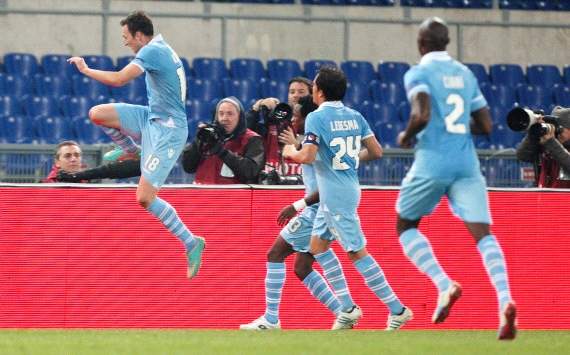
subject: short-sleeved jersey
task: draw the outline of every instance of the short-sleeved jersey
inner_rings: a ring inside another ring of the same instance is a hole
[[[487,103],[480,90],[476,79],[472,72],[465,66],[452,58],[445,52],[431,52],[423,56],[419,64],[413,67],[405,74],[404,81],[408,99],[411,101],[414,95],[421,92],[427,93],[430,97],[431,105],[431,114],[428,125],[417,135],[418,142],[416,146],[415,161],[410,173],[415,176],[446,178],[452,178],[480,174],[479,161],[476,154],[470,130],[470,121],[471,113],[485,107]]]
[[[334,213],[355,213],[360,199],[360,186],[357,173],[359,162],[358,155],[361,145],[361,141],[373,135],[368,123],[359,112],[344,106],[341,101],[333,102],[328,101],[320,105],[318,109],[308,115],[305,124],[305,138],[302,144],[314,144],[319,147],[313,166],[315,170],[321,205]]]
[[[140,49],[132,63],[140,67],[146,74],[145,82],[146,83],[150,114],[150,118],[162,117],[166,119],[170,117],[174,119],[178,126],[187,124],[185,107],[186,87],[186,82],[184,70],[181,60],[171,47],[164,41],[161,35],[157,35],[146,45]]]

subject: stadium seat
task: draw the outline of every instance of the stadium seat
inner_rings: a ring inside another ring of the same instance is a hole
[[[566,107],[570,107],[570,86],[564,85],[558,85],[553,89],[554,99],[554,103],[561,106]]]
[[[186,109],[187,113],[188,121],[197,122],[203,122],[207,123],[212,121],[214,116],[215,101],[211,102],[197,99],[186,100]]]
[[[42,115],[45,116],[49,116],[60,115],[58,104],[57,100],[52,96],[37,96],[27,95],[22,101],[22,105],[27,116],[31,118]]]
[[[19,144],[28,144],[33,142],[35,136],[34,134],[32,122],[28,117],[21,115],[13,115],[11,116],[5,116],[7,117],[0,116],[0,128],[2,132],[0,134],[3,138],[6,143]]]
[[[337,66],[335,62],[331,60],[327,60],[318,59],[314,60],[308,60],[304,62],[304,68],[305,74],[308,79],[313,80],[318,72],[319,68],[324,65]]]
[[[371,100],[366,100],[361,102],[353,104],[352,108],[362,114],[362,115],[367,121],[371,126],[373,119],[373,108],[374,104]]]
[[[38,72],[38,62],[36,58],[33,54],[25,53],[8,53],[4,55],[3,61],[5,68],[6,73],[15,75],[20,76],[32,76]]]
[[[31,77],[0,73],[0,81],[3,87],[2,89],[4,93],[15,96],[21,98],[26,95],[29,95],[33,93],[33,78]]]
[[[385,103],[394,105],[396,106],[400,104],[401,102],[406,101],[406,94],[404,89],[401,85],[394,83],[390,83],[380,82],[377,80],[375,80],[370,83],[370,91],[373,101],[381,104]]]
[[[527,68],[527,79],[529,84],[534,85],[539,85],[545,87],[552,87],[556,84],[562,83],[562,77],[559,70],[557,66],[553,65],[546,65],[529,65]]]
[[[400,131],[401,126],[399,124],[388,122],[390,123],[378,121],[373,123],[373,131],[379,140],[382,147],[387,148],[398,148],[397,141],[397,136]]]
[[[400,119],[401,122],[405,125],[408,121],[410,116],[411,110],[410,104],[406,101],[403,101],[398,107],[398,111]]]
[[[71,64],[67,63],[67,59],[71,57],[71,55],[63,54],[49,54],[42,56],[40,61],[45,74],[60,76],[66,76],[71,79],[72,68],[73,69]]]
[[[553,103],[553,90],[549,87],[545,87],[537,85],[520,85],[516,90],[519,105],[524,107],[528,107],[534,109],[541,109],[548,112]]]
[[[180,57],[181,62],[182,62],[185,73],[186,78],[194,77],[194,73],[187,59],[183,57]]]
[[[38,116],[33,119],[37,139],[40,144],[56,144],[64,140],[75,140],[76,138],[70,121],[64,117],[58,116],[49,116],[51,117]]]
[[[75,137],[80,144],[94,144],[108,142],[110,139],[103,131],[100,127],[92,123],[88,118],[82,117],[74,117],[71,121]]]
[[[353,106],[354,104],[358,104],[362,102],[370,99],[369,89],[367,84],[359,82],[348,82],[346,92],[344,97],[342,101],[349,106]]]
[[[121,56],[117,58],[117,61],[116,70],[120,71],[122,69],[132,61],[135,57],[131,55],[127,56]]]
[[[385,61],[378,64],[378,74],[380,81],[385,82],[389,82],[396,83],[403,86],[403,78],[405,73],[409,70],[410,66],[408,63],[402,62],[389,61]]]
[[[90,98],[94,100],[103,97],[110,97],[110,92],[109,87],[93,79],[86,76],[81,75],[77,75],[72,77],[72,90],[75,96],[85,96]]]
[[[376,78],[376,74],[373,65],[369,62],[365,61],[347,60],[349,61],[342,62],[340,66],[347,78],[348,82],[353,82],[368,83]]]
[[[491,106],[495,106],[512,107],[516,101],[515,91],[512,87],[503,85],[487,84],[489,85],[481,85],[481,90],[489,105]]]
[[[145,74],[144,74],[137,77],[123,86],[119,87],[111,87],[111,96],[119,102],[123,102],[127,103],[136,104],[141,97],[147,97],[145,78]]]
[[[489,81],[489,75],[488,75],[484,65],[479,63],[465,63],[465,64],[473,73],[477,79],[479,84],[486,83],[490,82]]]
[[[391,123],[399,127],[401,126],[401,122],[397,108],[393,105],[389,104],[382,104],[374,103],[372,106],[372,118],[369,122],[371,124],[375,124],[378,122],[387,123]]]
[[[71,95],[71,84],[67,77],[63,75],[39,74],[34,75],[34,84],[35,90],[38,95],[48,96],[52,96],[56,98],[66,95]]]
[[[90,68],[95,69],[109,71],[114,71],[115,69],[112,58],[106,55],[84,55],[83,57],[86,63]]]
[[[267,61],[268,78],[272,80],[279,81],[288,81],[294,77],[302,75],[302,71],[300,65],[296,60],[292,59],[273,59]]]
[[[261,85],[261,97],[265,98],[270,97],[274,97],[278,99],[283,102],[288,102],[288,81],[264,80],[262,80]]]
[[[17,96],[7,95],[0,95],[0,116],[10,116],[21,115],[23,112],[20,103],[17,98]]]
[[[508,85],[512,87],[516,87],[517,85],[526,83],[524,74],[522,69],[519,65],[515,64],[494,64],[489,67],[490,76],[492,83],[499,85]]]
[[[220,80],[228,77],[229,75],[224,60],[220,58],[211,58],[199,57],[193,59],[192,63],[192,67],[194,71],[195,77],[201,79]]]
[[[570,85],[570,63],[569,65],[565,65],[563,68],[563,76],[564,82],[568,85]]]
[[[238,98],[241,102],[244,107],[249,107],[252,102],[260,97],[260,93],[259,86],[258,82],[253,81],[245,79],[239,80],[226,78],[223,82],[224,93],[224,97],[230,96],[234,96]]]
[[[476,149],[492,149],[492,142],[490,137],[485,135],[473,135],[474,144]]]
[[[196,99],[206,101],[211,101],[215,99],[219,99],[223,97],[223,89],[222,84],[219,80],[201,79],[188,79],[188,99]]]
[[[266,77],[264,68],[262,63],[259,59],[249,58],[237,58],[231,60],[229,64],[230,66],[230,73],[233,79],[243,79],[255,81],[259,83],[262,78]]]
[[[93,106],[93,102],[90,98],[83,96],[68,96],[60,99],[60,106],[65,117],[69,118],[78,117],[88,117],[89,110]]]

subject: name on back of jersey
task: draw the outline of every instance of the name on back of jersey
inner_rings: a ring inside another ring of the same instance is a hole
[[[462,76],[443,76],[443,84],[445,88],[454,89],[460,89],[464,88],[464,81]]]
[[[351,120],[342,120],[332,121],[330,122],[331,130],[332,131],[344,131],[355,130],[359,130],[359,126],[357,121],[353,119]]]

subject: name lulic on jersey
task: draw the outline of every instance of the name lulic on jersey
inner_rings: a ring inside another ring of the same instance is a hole
[[[454,89],[459,89],[464,88],[464,84],[463,77],[461,76],[443,76],[443,84],[445,88]]]

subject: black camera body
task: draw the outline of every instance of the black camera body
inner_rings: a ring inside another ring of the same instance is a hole
[[[279,133],[284,130],[291,125],[292,118],[293,114],[293,110],[289,104],[283,102],[278,104],[277,104],[273,110],[270,110],[267,106],[263,105],[261,106],[260,111],[261,119],[267,126],[272,125],[276,125]]]
[[[539,139],[548,132],[548,125],[554,126],[556,135],[560,134],[562,129],[555,116],[544,115],[542,111],[538,110],[525,109],[520,107],[516,107],[509,112],[507,116],[507,123],[510,129],[514,131],[519,131],[528,130],[529,139]],[[541,115],[544,122],[537,122]]]
[[[223,127],[215,123],[210,123],[212,124],[207,124],[199,129],[197,133],[197,138],[206,146],[211,147],[218,143],[218,142],[222,142],[225,135],[225,131]]]
[[[303,180],[301,175],[297,175],[283,176],[275,169],[268,172],[263,171],[260,173],[259,180],[260,184],[267,185],[303,185]]]

